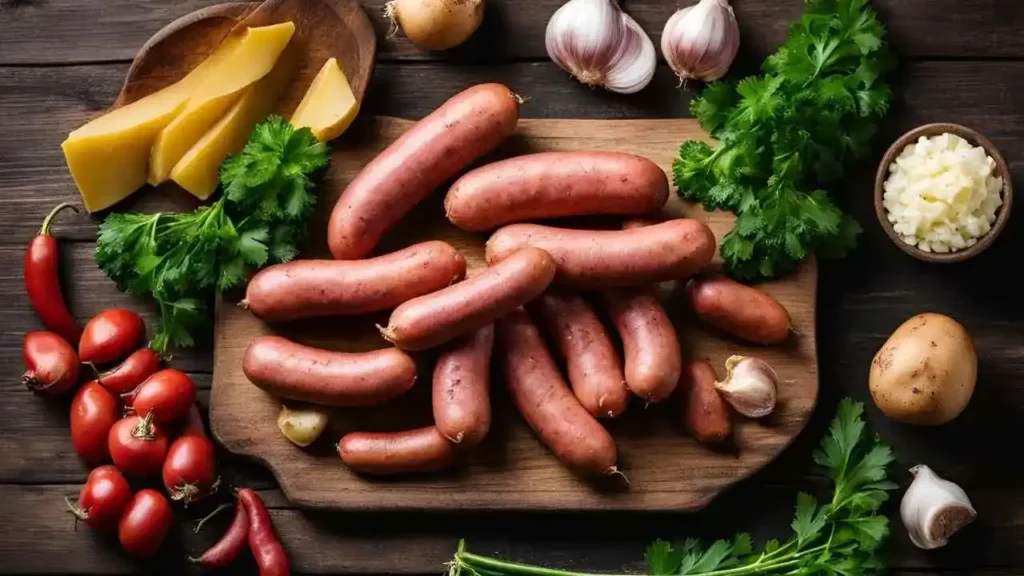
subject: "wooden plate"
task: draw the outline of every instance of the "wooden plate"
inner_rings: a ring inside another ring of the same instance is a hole
[[[155,34],[140,50],[133,62],[113,108],[128,104],[169,85],[182,78],[212,52],[234,30],[289,21],[295,22],[296,31],[289,48],[295,51],[298,66],[291,82],[279,101],[278,111],[287,116],[295,108],[324,62],[332,57],[337,58],[357,99],[362,102],[375,62],[376,38],[370,21],[357,0],[268,0],[262,3],[237,3],[213,5],[179,18]]]
[[[573,476],[546,450],[512,408],[499,379],[494,382],[495,421],[490,435],[463,466],[448,473],[381,480],[359,477],[344,467],[333,446],[344,433],[355,430],[399,430],[431,423],[430,376],[434,357],[429,353],[416,356],[421,375],[412,393],[380,408],[337,410],[323,438],[305,451],[289,443],[275,427],[279,403],[244,378],[240,361],[248,344],[259,334],[274,333],[323,348],[351,351],[385,347],[373,323],[386,324],[387,314],[361,318],[324,319],[269,326],[236,306],[238,295],[226,296],[217,306],[213,387],[210,412],[214,435],[228,450],[257,459],[271,468],[289,499],[298,506],[343,509],[491,510],[496,509],[562,510],[694,510],[702,507],[725,488],[765,466],[801,431],[814,409],[818,391],[814,327],[816,264],[809,260],[795,275],[764,287],[789,309],[799,336],[782,348],[747,347],[701,327],[686,312],[678,286],[664,286],[663,297],[683,339],[686,355],[710,358],[722,377],[725,358],[732,354],[759,355],[774,365],[782,379],[778,411],[765,422],[742,421],[737,428],[735,449],[716,452],[700,446],[681,431],[677,397],[647,408],[635,400],[621,419],[607,423],[619,447],[621,468],[631,482],[591,483]],[[682,140],[706,137],[693,120],[592,121],[594,120],[520,120],[516,134],[490,159],[534,151],[597,149],[619,150],[647,156],[667,170]],[[326,220],[341,190],[376,153],[413,124],[409,121],[391,118],[361,118],[334,146],[331,167],[320,188],[320,204],[310,229],[312,237],[307,256],[327,257]],[[444,191],[438,191],[391,231],[378,252],[385,252],[426,239],[443,239],[460,249],[473,269],[482,269],[485,236],[462,232],[446,221],[441,203]],[[675,199],[669,210],[707,220],[720,239],[731,227],[732,216],[720,213],[708,215]]]

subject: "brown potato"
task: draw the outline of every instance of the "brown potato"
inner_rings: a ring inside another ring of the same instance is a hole
[[[925,313],[913,317],[900,326],[890,337],[875,356],[870,367],[869,388],[874,401],[887,416],[900,421],[916,424],[935,425],[946,423],[957,417],[967,405],[974,391],[977,375],[977,358],[974,343],[963,326],[947,316],[931,313]]]

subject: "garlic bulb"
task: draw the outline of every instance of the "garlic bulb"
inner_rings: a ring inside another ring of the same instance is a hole
[[[611,91],[627,94],[636,92],[647,86],[653,77],[656,65],[656,53],[652,41],[634,20],[623,12],[613,0],[570,0],[556,11],[549,21],[545,35],[546,48],[550,58],[584,84],[602,87]]]
[[[666,60],[682,81],[696,79],[707,82],[717,80],[726,74],[737,54],[740,41],[738,25],[733,10],[727,0],[701,0],[698,4],[677,11],[667,22],[661,38],[661,50]]]
[[[758,358],[733,355],[726,360],[726,380],[714,383],[716,388],[738,413],[751,418],[758,418],[768,415],[774,410],[777,399],[778,376],[772,367],[764,361]]]
[[[909,470],[915,478],[905,493],[901,502],[900,511],[903,523],[913,544],[922,549],[932,549],[944,546],[952,535],[975,520],[977,514],[966,494],[959,486],[936,475],[928,466],[918,465]]]

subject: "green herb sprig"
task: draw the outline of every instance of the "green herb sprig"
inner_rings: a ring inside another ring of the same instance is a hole
[[[316,139],[308,128],[296,130],[280,116],[271,116],[255,126],[243,151],[224,160],[220,175],[222,195],[216,202],[187,213],[112,213],[101,223],[95,255],[96,264],[127,293],[154,298],[159,308],[160,321],[150,345],[157,352],[194,345],[194,334],[208,325],[211,316],[205,308],[215,290],[226,290],[242,284],[250,273],[264,266],[293,259],[306,239],[306,222],[315,203],[312,176],[328,164],[328,147]]]
[[[747,282],[785,275],[812,252],[824,257],[841,257],[854,247],[861,227],[834,205],[823,188],[839,182],[852,160],[865,154],[878,122],[888,110],[891,93],[882,76],[893,63],[884,39],[885,30],[866,0],[808,0],[804,16],[791,26],[786,43],[763,62],[763,75],[749,77],[737,82],[713,82],[691,104],[691,113],[720,144],[714,147],[696,140],[683,143],[673,166],[675,184],[682,196],[701,203],[707,210],[729,210],[737,215],[735,227],[724,237],[720,252],[730,274]]]
[[[866,430],[863,418],[863,404],[847,399],[841,402],[828,434],[814,454],[814,460],[826,469],[834,484],[832,499],[820,504],[809,494],[799,493],[792,527],[794,535],[784,543],[772,539],[757,551],[749,534],[741,533],[729,540],[721,540],[708,544],[692,539],[677,546],[664,541],[656,541],[647,548],[646,556],[650,573],[656,575],[746,576],[751,575],[778,576],[863,576],[885,573],[879,552],[889,533],[888,518],[880,513],[880,508],[896,485],[887,480],[887,471],[894,459],[890,447]],[[461,541],[459,548],[449,566],[448,576],[598,576],[590,574],[531,566],[470,553]]]

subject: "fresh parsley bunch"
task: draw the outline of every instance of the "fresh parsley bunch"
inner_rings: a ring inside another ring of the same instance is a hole
[[[866,0],[808,0],[804,16],[791,26],[786,43],[763,63],[761,76],[748,77],[736,83],[712,82],[691,105],[692,114],[719,143],[714,147],[699,141],[685,141],[674,164],[674,181],[683,196],[701,203],[708,210],[720,209],[736,213],[736,226],[724,237],[720,253],[731,275],[747,281],[776,277],[791,272],[799,261],[814,252],[824,257],[840,257],[854,247],[861,227],[832,203],[823,187],[838,183],[852,160],[865,154],[877,124],[887,111],[891,94],[883,78],[892,60],[884,39],[885,30]]]
[[[226,159],[221,168],[222,195],[216,202],[187,213],[112,213],[101,223],[95,255],[96,264],[127,293],[154,298],[160,309],[160,322],[150,346],[159,352],[194,345],[193,333],[209,323],[208,303],[215,290],[225,290],[242,284],[251,273],[266,265],[294,259],[306,236],[306,221],[315,204],[312,176],[328,164],[328,149],[306,128],[296,130],[280,116],[271,116],[255,126],[243,151]]]
[[[678,546],[658,540],[648,548],[646,555],[651,575],[754,576],[864,576],[884,573],[884,565],[878,553],[889,533],[887,517],[879,511],[896,485],[887,480],[887,471],[894,459],[890,447],[866,430],[863,418],[863,404],[846,399],[841,402],[828,434],[814,454],[815,461],[826,469],[835,486],[831,500],[820,505],[810,494],[798,493],[795,517],[791,525],[795,535],[783,543],[773,539],[756,551],[749,533],[741,533],[731,539],[705,544],[698,540],[688,540]],[[537,567],[469,553],[461,544],[449,567],[449,576],[597,576],[583,573]]]

